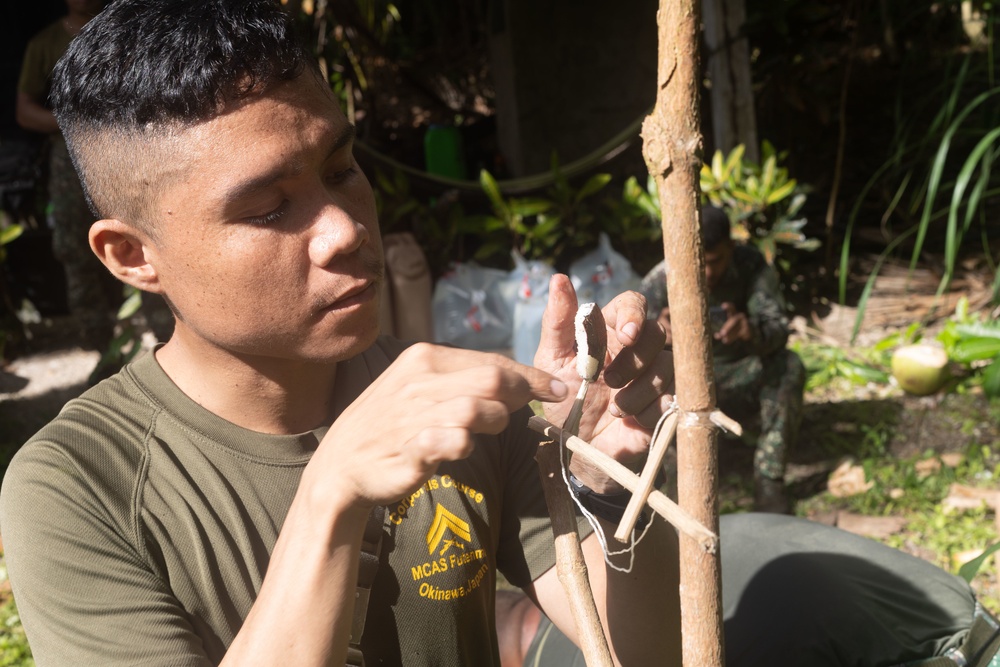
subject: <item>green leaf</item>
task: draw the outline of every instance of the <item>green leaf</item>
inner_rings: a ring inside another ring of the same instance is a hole
[[[989,359],[994,357],[1000,353],[1000,339],[996,338],[960,338],[955,344],[950,353],[952,358],[956,361],[964,363]]]
[[[575,197],[575,202],[580,203],[583,199],[596,193],[606,186],[612,178],[610,174],[604,173],[600,174],[596,174],[586,181],[577,193]]]
[[[953,276],[957,259],[958,247],[961,242],[964,232],[960,232],[958,228],[958,213],[963,197],[975,170],[978,166],[984,154],[1000,136],[1000,128],[996,128],[980,140],[968,157],[963,165],[955,184],[949,209],[945,243],[945,269],[936,294],[941,295],[950,283]]]
[[[731,175],[742,170],[742,161],[745,151],[745,144],[739,144],[731,151],[723,169],[721,181],[728,181]],[[716,153],[720,155],[721,153]]]
[[[874,350],[880,352],[884,352],[895,348],[899,343],[901,339],[900,333],[894,332],[878,341],[873,347]]]
[[[979,556],[963,565],[959,570],[958,575],[970,584],[986,560],[1000,549],[1000,541],[990,546]]]
[[[135,290],[130,293],[121,305],[116,316],[118,320],[124,320],[130,318],[139,310],[142,305],[142,291]]]
[[[995,398],[1000,397],[1000,355],[996,355],[990,365],[985,368],[983,372],[983,389],[985,394],[991,398]]]
[[[789,196],[795,189],[797,182],[795,179],[791,179],[781,186],[772,191],[767,195],[765,200],[768,205],[774,204]],[[790,211],[790,214],[795,214]]]
[[[777,163],[775,155],[771,155],[766,160],[763,166],[761,182],[761,192],[766,193],[771,190],[774,182]]]
[[[0,230],[0,246],[8,244],[20,236],[24,231],[22,226],[18,224],[13,224]]]
[[[985,322],[956,322],[954,329],[958,335],[964,337],[987,338],[1000,338],[1000,320],[996,320]]]
[[[527,217],[534,216],[552,209],[552,202],[544,199],[536,198],[528,198],[524,199],[510,200],[509,209],[514,216]]]
[[[992,96],[1000,93],[1000,88],[995,88],[974,98],[953,120],[944,134],[933,161],[927,187],[922,215],[917,227],[918,231],[911,257],[910,267],[911,271],[916,267],[931,220],[931,215],[940,185],[953,136],[958,130],[967,116],[978,106]]]
[[[488,171],[484,169],[480,171],[480,184],[489,199],[494,210],[498,218],[510,222],[511,213],[503,198],[496,181]]]
[[[724,170],[724,158],[721,150],[716,150],[712,158],[711,167],[709,172],[717,182],[722,182],[726,180],[726,176],[723,176]]]

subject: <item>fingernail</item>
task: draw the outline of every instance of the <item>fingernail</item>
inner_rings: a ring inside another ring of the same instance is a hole
[[[622,417],[623,414],[617,405],[612,401],[609,407],[609,412],[615,417]]]
[[[568,393],[568,388],[566,384],[558,379],[553,379],[550,384],[550,388],[552,392],[557,398],[561,399],[565,397]]]
[[[638,325],[633,322],[629,322],[623,327],[622,331],[627,337],[633,341],[637,338],[639,330]]]
[[[613,371],[609,372],[606,371],[604,374],[605,383],[610,387],[617,388],[621,386],[622,382],[621,376],[616,372]]]

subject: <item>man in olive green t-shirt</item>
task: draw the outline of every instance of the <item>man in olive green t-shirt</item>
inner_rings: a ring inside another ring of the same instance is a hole
[[[552,541],[524,406],[537,398],[553,423],[564,422],[578,384],[574,346],[575,295],[566,275],[553,278],[535,368],[499,356],[417,343],[409,347],[377,335],[378,297],[383,261],[373,193],[352,155],[354,130],[278,4],[272,0],[116,0],[88,24],[55,68],[52,107],[99,219],[89,230],[90,245],[107,268],[124,283],[164,297],[176,316],[175,332],[168,342],[71,403],[21,449],[9,467],[0,496],[0,522],[12,588],[38,665],[338,665],[366,660],[372,665],[497,665],[493,598],[498,571],[521,588],[571,637],[575,631],[570,608],[553,568]],[[645,452],[653,425],[670,401],[671,366],[659,327],[646,321],[643,297],[626,292],[604,309],[609,347],[604,376],[591,385],[579,434],[619,460],[631,461]],[[631,575],[607,567],[595,535],[582,542],[600,613],[608,622],[612,649],[624,665],[677,664],[679,657],[676,535],[658,520],[639,547]],[[628,500],[607,476],[573,462],[572,473],[594,495]]]
[[[65,270],[68,307],[79,328],[78,342],[84,346],[103,351],[111,337],[113,325],[112,315],[116,306],[111,299],[113,284],[106,271],[90,249],[87,236],[89,226],[94,220],[54,116],[48,107],[48,100],[52,71],[72,40],[89,20],[99,12],[103,4],[103,0],[66,0],[67,14],[43,29],[31,39],[25,51],[18,84],[16,104],[16,120],[23,128],[46,135],[48,139],[48,200],[47,219],[52,228],[53,253]]]

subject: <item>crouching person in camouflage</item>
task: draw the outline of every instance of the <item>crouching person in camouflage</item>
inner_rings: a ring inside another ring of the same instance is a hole
[[[705,252],[706,281],[714,339],[713,349],[717,402],[724,411],[738,417],[760,416],[760,431],[754,458],[755,490],[755,510],[788,513],[790,506],[784,491],[784,477],[787,454],[796,439],[800,422],[805,378],[804,366],[796,354],[785,347],[788,339],[788,320],[776,273],[754,247],[735,243],[730,238],[730,221],[721,209],[709,206],[702,210],[701,235]],[[661,262],[645,276],[641,289],[647,298],[650,314],[657,317],[667,336],[667,345],[671,343],[670,313],[666,290],[665,265]]]

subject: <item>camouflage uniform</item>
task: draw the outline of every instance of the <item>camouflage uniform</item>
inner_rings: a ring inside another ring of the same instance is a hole
[[[726,345],[717,340],[713,342],[714,370],[718,406],[735,418],[760,417],[760,434],[757,440],[754,462],[755,476],[776,480],[783,479],[788,452],[796,440],[801,417],[805,376],[804,366],[796,354],[785,347],[788,337],[788,320],[776,273],[754,247],[734,244],[731,262],[722,278],[708,296],[709,307],[729,302],[748,317],[753,339]],[[667,304],[664,264],[660,263],[644,279],[640,289],[647,298],[650,317],[656,317]]]
[[[94,218],[85,199],[82,188],[61,134],[49,136],[48,193],[49,205],[47,218],[53,233],[53,253],[65,270],[68,306],[79,327],[82,345],[103,349],[110,340],[114,323],[113,316],[116,306],[112,295],[121,290],[89,247],[88,232]],[[17,89],[43,105],[48,97],[52,68],[67,48],[71,39],[60,19],[39,32],[28,44]]]

